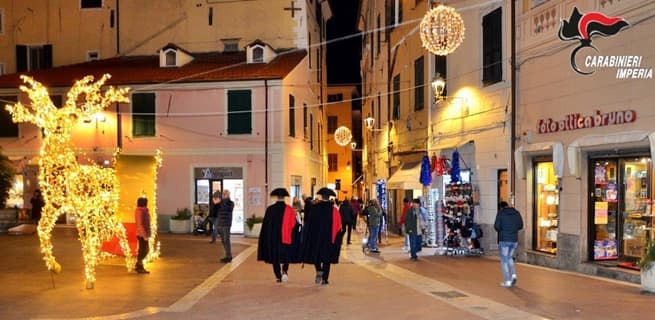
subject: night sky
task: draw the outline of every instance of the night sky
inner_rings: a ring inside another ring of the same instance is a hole
[[[348,84],[359,85],[361,81],[360,74],[361,40],[361,36],[357,36],[346,40],[332,42],[327,45],[327,54],[328,84]],[[327,38],[330,40],[358,33],[356,27],[359,1],[355,0],[329,0],[332,9],[333,17],[327,22]]]

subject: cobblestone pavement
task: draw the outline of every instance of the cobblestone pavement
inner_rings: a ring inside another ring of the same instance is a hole
[[[256,261],[256,239],[232,236],[234,260],[227,265],[219,262],[223,252],[220,244],[211,244],[205,236],[160,234],[162,256],[146,267],[152,272],[146,276],[127,272],[122,259],[114,258],[104,261],[98,268],[95,289],[84,289],[82,259],[75,229],[57,227],[54,234],[54,252],[64,270],[58,274],[49,273],[40,257],[37,235],[14,235],[0,234],[0,279],[3,289],[0,293],[0,319],[312,319],[598,319],[654,319],[655,296],[641,294],[637,285],[522,264],[518,265],[519,280],[516,287],[508,289],[498,287],[501,279],[499,264],[495,257],[446,257],[433,255],[434,249],[424,248],[418,262],[410,261],[401,248],[401,239],[390,237],[379,255],[364,255],[358,245],[344,246],[340,263],[332,268],[329,286],[315,285],[313,266],[291,265],[288,283],[276,283],[270,265]]]

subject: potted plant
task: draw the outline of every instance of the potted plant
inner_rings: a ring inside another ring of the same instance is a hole
[[[646,246],[645,253],[639,261],[638,265],[641,270],[641,291],[644,292],[655,293],[655,241],[649,238]]]
[[[247,227],[244,234],[247,237],[259,237],[263,220],[263,217],[256,216],[255,214],[254,214],[247,218],[245,222]]]
[[[17,223],[19,208],[6,208],[7,203],[14,182],[15,170],[11,161],[8,157],[0,153],[0,232],[5,232],[7,228],[14,227]]]
[[[178,208],[175,215],[170,218],[170,229],[169,227],[171,233],[189,233],[191,230],[191,213],[190,209],[186,208]]]

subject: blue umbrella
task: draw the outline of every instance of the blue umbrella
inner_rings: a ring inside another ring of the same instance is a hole
[[[431,173],[431,169],[429,157],[425,155],[422,160],[421,167],[420,176],[420,180],[419,180],[422,185],[427,186],[431,185],[432,179]]]
[[[450,173],[451,177],[450,183],[456,183],[460,181],[461,181],[460,173],[459,152],[455,150],[452,155],[452,161]]]

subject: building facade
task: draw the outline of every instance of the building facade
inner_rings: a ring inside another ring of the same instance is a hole
[[[515,154],[517,166],[516,207],[523,213],[526,224],[524,242],[526,258],[529,262],[558,268],[598,274],[609,270],[603,266],[635,268],[635,263],[642,255],[648,239],[652,239],[653,159],[654,135],[651,120],[653,116],[652,70],[655,64],[651,49],[655,41],[654,2],[634,0],[630,1],[521,1],[518,13],[518,54],[517,149]],[[598,29],[598,19],[605,20],[605,29]],[[587,25],[578,28],[578,21],[587,20]],[[584,40],[590,40],[593,47],[585,45]]]
[[[361,155],[357,141],[358,131],[354,125],[355,121],[359,121],[352,112],[353,106],[358,100],[359,96],[355,86],[339,86],[335,85],[328,87],[328,99],[326,115],[327,119],[327,159],[328,171],[327,180],[329,185],[333,185],[338,192],[338,199],[343,200],[344,198],[361,197],[360,191],[361,191],[359,180],[362,174],[361,169]]]
[[[0,43],[5,47],[3,60],[11,73],[0,78],[3,103],[26,99],[18,91],[18,75],[25,73],[48,85],[54,105],[65,101],[65,93],[75,80],[89,74],[99,77],[103,73],[113,74],[108,84],[131,88],[131,102],[106,111],[102,117],[79,123],[74,139],[79,151],[100,163],[111,157],[114,149],[120,146],[122,154],[151,155],[159,148],[164,152],[164,166],[160,170],[157,206],[163,215],[173,215],[177,208],[192,207],[208,203],[210,194],[217,189],[230,188],[238,209],[235,213],[233,232],[242,232],[244,216],[262,215],[268,203],[268,192],[276,187],[286,187],[295,194],[310,194],[327,183],[325,117],[326,85],[325,50],[325,23],[331,16],[328,1],[275,1],[236,3],[176,1],[162,4],[158,1],[118,1],[61,1],[54,5],[50,2],[22,4],[0,2],[5,25],[23,26],[5,34]],[[1,150],[22,166],[36,164],[41,134],[35,126],[27,124],[14,125],[3,107]],[[85,54],[91,48],[100,48],[95,59],[86,59]],[[18,54],[27,46],[27,70]],[[44,56],[29,47],[50,47]],[[142,15],[147,10],[158,11],[158,15]],[[36,19],[45,23],[25,23],[29,19]],[[48,63],[30,66],[36,59]],[[24,193],[28,200],[32,192],[26,188]],[[59,12],[70,17],[60,19]]]
[[[400,215],[403,198],[427,197],[426,191],[430,193],[433,205],[428,205],[429,211],[442,210],[433,203],[443,202],[446,186],[450,181],[450,176],[434,174],[431,185],[425,188],[419,181],[420,165],[423,157],[452,160],[454,151],[458,150],[463,177],[473,188],[473,218],[491,234],[498,202],[509,198],[510,137],[511,81],[509,58],[510,48],[509,1],[454,1],[447,3],[460,13],[466,27],[465,39],[457,50],[446,56],[434,56],[422,47],[418,25],[431,6],[430,1],[381,1],[363,1],[359,27],[365,33],[362,52],[363,116],[371,115],[376,125],[365,134],[368,144],[364,153],[365,176],[369,177],[368,186],[383,178],[387,183],[390,221],[397,221]],[[446,80],[446,87],[440,99],[436,99],[430,84],[438,75]],[[483,247],[496,248],[495,239],[491,236],[483,239]]]

